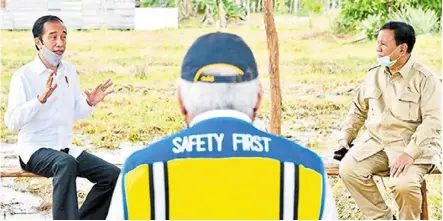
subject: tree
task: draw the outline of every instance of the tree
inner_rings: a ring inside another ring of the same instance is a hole
[[[286,5],[285,0],[279,0],[279,6],[278,11],[280,12],[284,12]]]
[[[191,5],[190,0],[183,0],[184,16],[186,18],[188,18],[190,15],[191,9]]]
[[[271,100],[271,110],[270,108],[271,115],[270,132],[277,135],[281,135],[281,120],[282,108],[281,93],[279,77],[279,57],[278,38],[276,30],[274,21],[272,0],[263,0],[264,6],[264,21],[266,30],[267,40],[267,44],[269,55],[269,70],[270,78]]]

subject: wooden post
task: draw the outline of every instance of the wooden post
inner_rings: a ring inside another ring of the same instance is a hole
[[[282,110],[281,93],[279,77],[279,57],[278,38],[275,26],[273,14],[273,7],[272,0],[263,0],[264,6],[264,21],[266,30],[267,40],[267,44],[269,55],[269,67],[270,83],[271,97],[270,114],[271,112],[270,132],[277,135],[281,135],[281,114]]]
[[[423,220],[427,220],[429,219],[428,214],[427,195],[427,189],[426,182],[424,179],[421,185],[422,202],[421,209],[420,219]]]

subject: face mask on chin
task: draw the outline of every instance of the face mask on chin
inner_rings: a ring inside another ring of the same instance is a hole
[[[46,47],[42,42],[42,40],[40,40],[41,46],[40,50],[41,54],[46,61],[51,65],[55,67],[60,63],[63,58],[63,54],[61,55],[59,55],[53,52]]]
[[[400,46],[398,46],[395,50],[388,55],[381,57],[376,58],[378,59],[378,63],[383,66],[386,67],[392,67],[398,60],[401,56],[401,55],[396,59],[391,61],[390,59],[390,55],[396,51]]]
[[[60,63],[63,57],[63,53],[62,55],[59,55],[51,51],[44,46],[41,49],[41,53],[42,55],[49,64],[55,67]]]

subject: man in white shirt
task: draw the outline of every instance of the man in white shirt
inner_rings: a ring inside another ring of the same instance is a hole
[[[46,177],[53,177],[53,219],[102,219],[106,218],[116,181],[120,172],[119,168],[79,148],[72,145],[72,129],[73,121],[85,118],[91,115],[94,107],[108,95],[113,92],[107,90],[113,83],[109,80],[99,85],[92,91],[85,91],[86,99],[81,93],[76,71],[72,65],[62,59],[66,46],[66,40],[67,32],[62,20],[55,16],[48,15],[40,18],[35,22],[32,30],[38,54],[34,60],[17,70],[11,79],[7,112],[5,116],[5,124],[11,130],[20,130],[18,137],[18,151],[21,167],[25,170]],[[78,207],[76,181],[76,176],[86,178],[95,184],[80,209]]]

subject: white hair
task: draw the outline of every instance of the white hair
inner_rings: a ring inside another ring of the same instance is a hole
[[[195,82],[191,82],[179,79],[178,83],[182,101],[189,115],[194,117],[200,114],[208,111],[224,109],[240,111],[251,117],[258,99],[259,88],[260,82],[258,78],[250,81],[239,83],[215,83]]]

